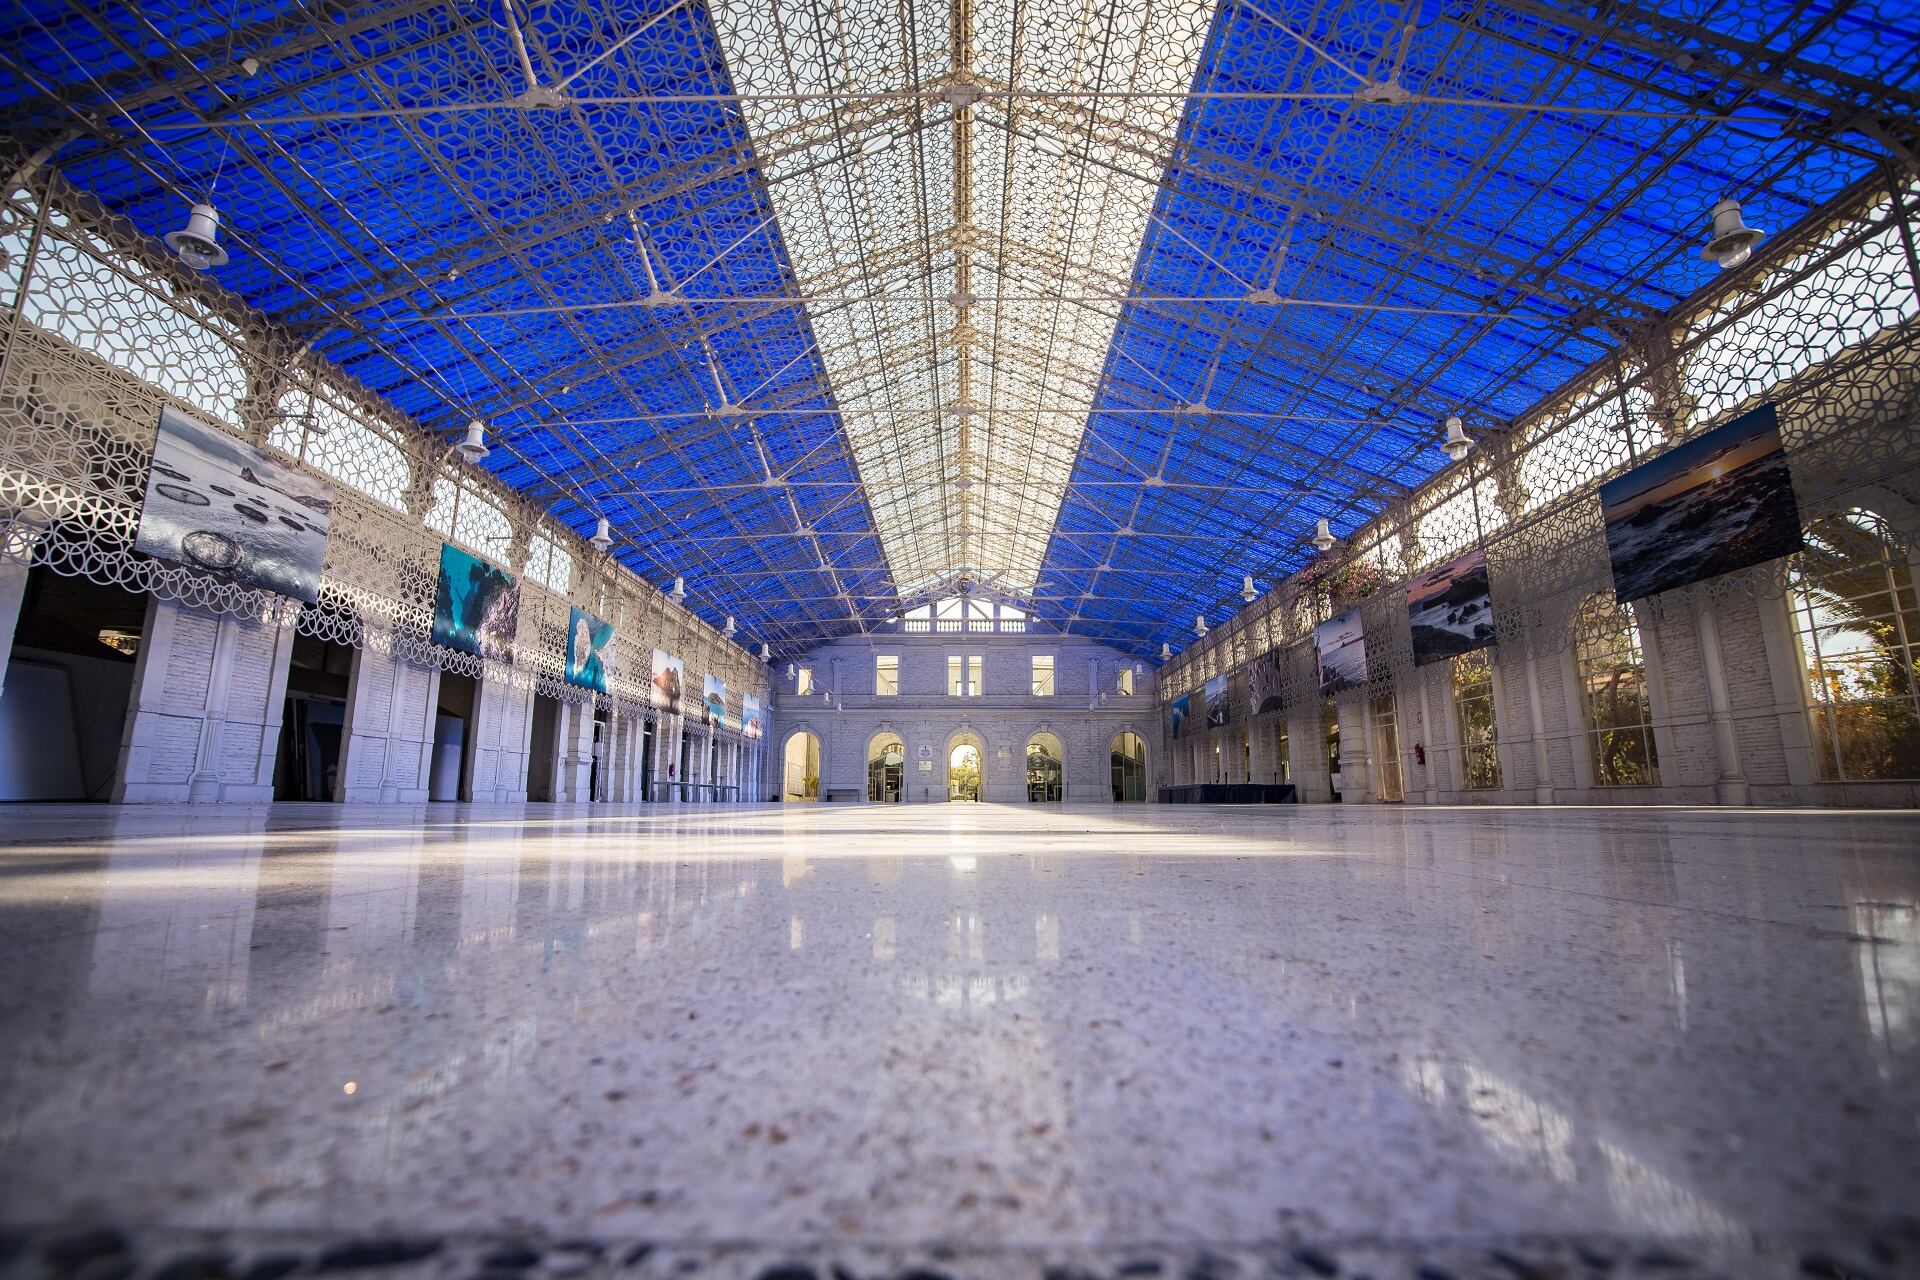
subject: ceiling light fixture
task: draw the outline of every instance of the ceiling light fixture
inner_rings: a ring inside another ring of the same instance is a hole
[[[723,637],[730,639],[736,634],[737,629],[735,617],[729,614],[725,620],[722,630]]]
[[[1749,261],[1752,249],[1766,234],[1763,230],[1746,226],[1744,222],[1740,202],[1726,197],[1714,205],[1710,212],[1710,239],[1701,252],[1701,258],[1714,262],[1721,270],[1731,270]]]
[[[677,605],[684,603],[687,594],[683,576],[676,575],[672,585],[667,594],[669,599]]]
[[[468,461],[477,462],[487,456],[490,451],[485,442],[486,428],[482,422],[476,419],[468,424],[465,437],[460,443],[454,446],[455,451]]]
[[[1194,626],[1194,630],[1196,638],[1204,638],[1208,631],[1208,629],[1204,615],[1196,615]]]
[[[1463,421],[1458,415],[1445,418],[1445,437],[1441,446],[1449,458],[1456,463],[1465,458],[1475,447],[1475,442],[1467,435]]]
[[[1164,641],[1160,650],[1160,661],[1164,662],[1172,660],[1173,652],[1170,643]]]
[[[604,553],[610,550],[613,541],[610,530],[610,524],[608,518],[603,515],[598,517],[595,534],[589,541],[591,546],[598,552]]]
[[[229,254],[217,241],[220,223],[219,213],[212,204],[199,203],[192,206],[186,225],[180,229],[166,234],[163,240],[185,266],[197,271],[224,265],[229,261]]]
[[[768,643],[763,642],[759,647],[758,656],[763,665],[769,664],[772,656],[770,646]]]
[[[1336,540],[1331,531],[1328,518],[1322,517],[1316,520],[1316,531],[1311,543],[1322,554],[1331,549]]]
[[[1258,593],[1252,575],[1244,575],[1240,597],[1247,603],[1251,604],[1257,597]]]

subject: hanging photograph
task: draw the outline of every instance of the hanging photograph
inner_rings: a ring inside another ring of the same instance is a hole
[[[1281,649],[1274,649],[1255,659],[1251,665],[1249,675],[1249,705],[1252,716],[1282,709],[1284,702],[1282,689],[1283,673]]]
[[[706,724],[721,728],[725,728],[725,708],[726,704],[725,683],[722,678],[707,674],[703,679],[703,692],[704,698],[703,719]]]
[[[317,600],[333,502],[332,486],[286,466],[223,431],[163,407],[150,475],[134,544],[137,551],[310,604]]]
[[[1670,451],[1599,487],[1616,600],[1625,603],[1797,552],[1804,544],[1790,471],[1783,451],[1775,407],[1768,403]]]
[[[1177,738],[1183,736],[1188,730],[1188,724],[1191,718],[1191,694],[1175,698],[1170,704],[1171,736]]]
[[[443,542],[431,637],[433,643],[495,661],[511,662],[521,592],[515,578],[511,574],[452,545]]]
[[[757,695],[745,694],[742,698],[741,729],[742,737],[748,739],[759,739],[765,736],[765,726],[761,706]]]
[[[684,668],[681,660],[658,649],[654,649],[652,662],[651,693],[653,706],[676,714],[680,711],[684,688]]]
[[[1366,680],[1366,656],[1362,621],[1359,609],[1353,609],[1315,627],[1314,640],[1322,695],[1330,695],[1363,685]]]
[[[1493,612],[1485,553],[1476,548],[1413,579],[1406,588],[1414,665],[1421,666],[1494,644]]]
[[[1208,680],[1204,687],[1207,728],[1226,726],[1230,718],[1229,687],[1229,677],[1223,674]]]
[[[611,659],[614,630],[612,625],[574,605],[570,610],[566,657],[565,678],[568,683],[602,693],[608,693],[607,674]]]

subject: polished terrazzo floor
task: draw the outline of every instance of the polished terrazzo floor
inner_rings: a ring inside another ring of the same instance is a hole
[[[803,807],[700,809],[277,806],[268,811],[12,807],[0,811],[0,1224],[337,1235],[372,1232],[811,1245],[1120,1249],[1290,1240],[1450,1242],[1558,1236],[1743,1248],[1756,1238],[1878,1248],[1877,1276],[1913,1261],[1893,1245],[1920,1205],[1920,815],[1637,809]]]

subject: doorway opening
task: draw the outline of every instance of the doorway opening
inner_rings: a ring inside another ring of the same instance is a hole
[[[818,800],[820,792],[820,746],[818,738],[810,732],[803,731],[794,734],[787,739],[784,749],[782,800],[789,802],[813,802]]]
[[[333,801],[339,798],[339,773],[348,690],[357,654],[352,647],[321,638],[296,634],[293,640],[274,776],[274,799],[278,801]]]
[[[1115,802],[1145,802],[1146,750],[1144,741],[1136,734],[1129,731],[1115,735],[1110,744],[1110,775],[1112,798]]]
[[[640,796],[641,802],[651,802],[655,797],[655,791],[653,774],[655,759],[656,725],[651,717],[642,720],[641,739]]]
[[[1027,798],[1030,803],[1058,802],[1064,800],[1064,781],[1063,750],[1057,737],[1049,733],[1038,733],[1031,738],[1026,749]]]
[[[953,746],[949,753],[948,788],[950,801],[978,802],[981,798],[981,777],[983,754],[978,744],[963,741]]]
[[[1322,706],[1322,727],[1329,772],[1329,782],[1332,802],[1341,802],[1340,747],[1340,727],[1337,705],[1329,699]]]
[[[148,608],[147,596],[77,578],[67,578],[36,565],[28,573],[0,700],[0,800],[83,801],[106,799],[112,790]]]
[[[870,802],[887,803],[901,803],[904,786],[904,769],[905,755],[904,744],[898,736],[887,733],[875,735],[869,745],[867,798]]]
[[[476,702],[477,686],[473,678],[450,670],[440,674],[428,800],[439,802],[464,801],[471,799],[468,763],[472,747],[472,725]]]
[[[1376,798],[1382,803],[1397,803],[1405,800],[1397,725],[1397,709],[1395,697],[1391,692],[1372,696],[1369,709],[1373,727],[1376,762],[1374,768]]]
[[[557,750],[561,704],[557,699],[537,692],[534,696],[529,741],[528,798],[529,802],[553,802],[556,798],[556,778]]]
[[[609,766],[608,753],[612,739],[611,727],[608,710],[596,707],[592,713],[592,739],[590,749],[591,760],[588,795],[593,802],[604,802],[607,798],[606,791],[609,779]]]

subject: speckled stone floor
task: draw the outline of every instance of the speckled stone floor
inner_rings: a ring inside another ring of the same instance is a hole
[[[1118,1276],[1227,1280],[1231,1276],[1909,1275],[1920,1265],[1920,815],[1637,809],[795,807],[692,809],[281,806],[255,811],[10,807],[0,811],[0,1268],[117,1280],[217,1257],[230,1275],[279,1254],[312,1271],[383,1240],[434,1246],[398,1271],[503,1277],[487,1259],[529,1242],[547,1273],[761,1273]],[[81,1228],[111,1228],[112,1248],[71,1246]]]

